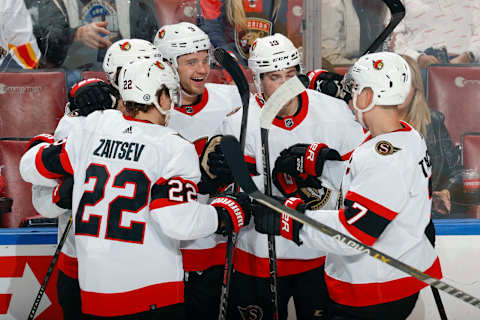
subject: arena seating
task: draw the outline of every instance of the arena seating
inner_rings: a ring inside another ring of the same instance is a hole
[[[155,0],[155,5],[157,16],[159,22],[159,26],[181,22],[190,22],[195,24],[196,22],[197,8],[196,10],[195,0]]]
[[[95,78],[97,78],[109,83],[109,81],[105,72],[101,71],[83,71],[82,74],[82,79]]]
[[[0,117],[0,137],[31,137],[40,133],[53,132],[58,122],[63,115],[66,99],[65,77],[64,73],[59,71],[49,72],[37,71],[39,72],[0,72],[0,103],[2,110]]]
[[[432,65],[428,67],[427,94],[427,100],[430,107],[441,112],[445,115],[445,124],[455,144],[459,145],[461,135],[465,132],[480,131],[480,92],[480,65],[449,65]]]
[[[12,211],[9,213],[5,213],[0,216],[0,227],[19,227],[24,218],[37,215],[37,213],[33,207],[31,200],[31,184],[27,183],[20,177],[19,166],[20,159],[24,152],[28,141],[16,141],[14,140],[8,141],[0,141],[0,166],[2,166],[2,175],[5,179],[6,185],[4,192],[8,197],[13,199]]]

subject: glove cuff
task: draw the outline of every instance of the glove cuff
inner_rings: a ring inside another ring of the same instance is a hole
[[[218,213],[219,221],[219,225],[217,229],[217,233],[221,233],[224,231],[228,232],[232,231],[236,233],[244,226],[245,220],[245,214],[241,206],[237,202],[232,199],[228,197],[216,197],[210,204],[216,208]],[[228,214],[228,217],[224,216]]]
[[[41,134],[37,135],[30,140],[26,147],[26,150],[28,150],[33,147],[41,143],[47,143],[51,144],[54,143],[54,139],[53,135],[49,134]]]
[[[290,217],[286,214],[282,214],[280,224],[280,232],[281,236],[285,238],[293,241],[300,246],[303,242],[299,238],[299,232],[304,225],[295,221]],[[299,211],[303,213],[305,212],[305,205],[303,199],[292,197],[285,200],[284,205],[289,208]]]
[[[325,144],[321,143],[314,143],[309,145],[305,153],[304,160],[304,172],[309,175],[317,177],[322,172],[318,172],[316,164],[320,150],[329,147]]]

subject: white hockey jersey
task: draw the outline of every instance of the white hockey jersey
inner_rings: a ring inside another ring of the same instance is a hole
[[[343,178],[344,208],[333,211],[306,211],[307,215],[341,232],[354,237],[364,243],[428,274],[437,278],[442,278],[441,266],[434,249],[424,234],[425,229],[430,220],[431,204],[431,165],[424,140],[409,124],[402,122],[403,129],[371,138],[356,149],[353,153]],[[389,302],[409,296],[421,290],[426,284],[390,266],[368,256],[308,226],[304,226],[300,233],[300,238],[303,242],[303,247],[319,248],[328,251],[325,267],[326,281],[330,297],[339,304],[357,307],[367,306]]]
[[[175,107],[168,124],[168,127],[173,129],[195,145],[198,155],[201,155],[208,139],[214,134],[215,130],[219,127],[226,116],[242,106],[240,97],[236,86],[207,83],[200,102],[194,105]],[[186,241],[182,243],[182,250],[184,267],[185,271],[200,271],[205,270],[212,266],[224,264],[226,251],[226,237],[216,234],[201,239],[190,241]]]
[[[116,110],[96,111],[85,118],[80,118],[71,132],[66,143],[49,146],[41,143],[37,156],[37,174],[51,179],[65,172],[74,173],[73,209],[75,240],[78,262],[78,270],[83,312],[99,316],[114,316],[137,313],[177,303],[183,302],[183,271],[179,240],[189,240],[207,236],[217,229],[218,220],[215,208],[195,201],[197,196],[197,183],[200,178],[198,159],[193,146],[171,129],[128,117]]]
[[[352,114],[344,102],[312,90],[305,90],[301,95],[301,107],[294,116],[283,118],[276,118],[269,132],[269,158],[271,170],[273,170],[275,162],[281,151],[297,143],[323,143],[337,150],[343,157],[348,158],[350,152],[363,141],[365,135],[363,129],[354,119]],[[245,274],[260,277],[269,277],[269,269],[267,239],[267,235],[258,233],[255,229],[253,221],[239,233],[234,263],[235,269]],[[298,246],[292,242],[277,235],[276,242],[278,276],[284,276],[301,273],[322,266],[325,260],[325,255],[323,251]],[[255,163],[259,176],[254,177],[255,182],[260,190],[264,189],[263,179],[262,148],[260,133],[260,111],[263,103],[258,96],[250,100],[245,152],[246,162]],[[340,194],[340,185],[345,166],[345,161],[328,161],[320,178],[324,187],[318,191],[318,198],[319,208],[328,209],[336,209]],[[241,119],[241,112],[237,112],[224,122],[221,129],[222,134],[238,135]],[[282,196],[279,190],[272,184],[273,196]]]

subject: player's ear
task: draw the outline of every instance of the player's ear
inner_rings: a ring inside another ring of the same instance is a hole
[[[161,108],[165,110],[169,110],[171,105],[171,100],[167,90],[166,89],[162,89],[161,93],[159,94],[158,101]]]
[[[361,109],[363,109],[370,105],[373,99],[373,95],[374,95],[373,91],[371,88],[367,87],[368,88],[364,88],[360,94],[357,100],[357,106]]]

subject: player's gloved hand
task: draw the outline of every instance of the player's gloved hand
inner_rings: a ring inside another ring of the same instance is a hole
[[[252,208],[249,196],[245,193],[241,192],[236,194],[232,193],[224,193],[215,198],[210,204],[217,210],[218,218],[218,227],[216,233],[226,235],[232,232],[236,233],[243,227],[249,224],[252,213]]]
[[[54,144],[54,139],[53,135],[49,134],[40,134],[38,135],[37,135],[30,140],[26,147],[26,151],[39,144],[44,142],[52,144],[53,142]]]
[[[69,108],[71,111],[75,110],[81,116],[86,116],[95,111],[109,109],[115,109],[117,106],[119,96],[115,89],[110,85],[104,82],[103,80],[94,78],[83,80],[75,84],[71,89],[69,93]]]
[[[53,190],[52,199],[53,201],[58,207],[71,210],[72,208],[73,185],[74,181],[73,176],[69,175],[64,178]]]
[[[303,225],[285,214],[281,214],[271,209],[256,202],[254,206],[254,219],[256,232],[272,235],[279,235],[287,239],[294,241],[297,245],[303,244],[299,237],[299,233]],[[285,206],[298,211],[304,213],[306,208],[303,202],[300,198],[292,198],[285,199],[284,206]]]
[[[347,103],[351,99],[351,95],[344,91],[342,85],[343,76],[339,74],[321,69],[311,70],[307,75],[310,80],[309,88],[315,90],[333,97],[345,100]]]
[[[312,144],[296,144],[282,151],[277,159],[276,159],[274,168],[279,172],[286,173],[295,177],[305,174],[315,177],[319,177],[322,173],[325,160],[336,160],[341,161],[340,154],[335,149],[331,149],[325,144],[314,143]]]
[[[213,137],[207,142],[200,158],[201,171],[202,175],[201,180],[198,185],[200,194],[215,194],[224,187],[227,186],[233,182],[231,171],[227,164],[223,153],[221,149],[220,143],[222,136],[218,135]]]

